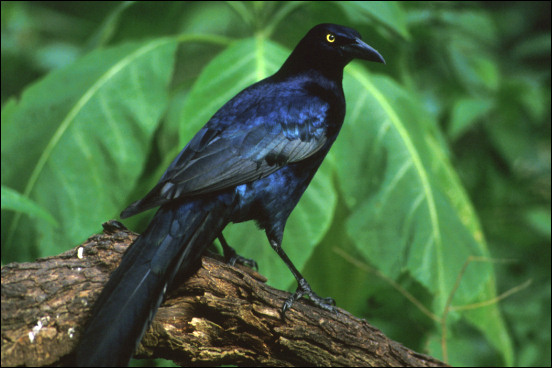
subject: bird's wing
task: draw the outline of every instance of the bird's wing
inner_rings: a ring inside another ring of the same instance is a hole
[[[224,106],[194,137],[169,166],[157,185],[142,199],[130,205],[121,215],[124,218],[175,199],[213,192],[250,182],[267,176],[287,164],[304,160],[318,151],[327,141],[324,121],[327,116],[328,104],[321,99],[311,96],[304,99],[299,96],[293,99],[270,98],[261,100],[245,109],[237,109]],[[261,113],[265,110],[270,112],[266,114]]]

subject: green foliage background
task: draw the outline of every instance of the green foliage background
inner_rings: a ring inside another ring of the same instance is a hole
[[[275,72],[308,28],[327,21],[354,27],[386,58],[387,66],[356,61],[346,68],[344,85],[347,101],[347,118],[337,142],[288,222],[283,246],[320,296],[333,295],[340,307],[365,318],[395,340],[459,366],[550,366],[550,220],[550,3],[460,3],[328,2],[156,2],[48,3],[2,2],[2,262],[25,261],[70,249],[101,229],[100,223],[117,216],[125,206],[148,191],[181,148],[223,103],[248,85]],[[230,225],[224,233],[243,256],[255,258],[273,286],[294,290],[292,276],[253,224]],[[140,232],[153,211],[124,223]]]

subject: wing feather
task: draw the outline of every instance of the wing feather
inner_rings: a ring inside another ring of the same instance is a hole
[[[157,185],[142,199],[131,204],[120,216],[124,218],[175,199],[214,192],[246,183],[268,176],[285,165],[303,160],[314,154],[324,146],[327,140],[324,121],[326,119],[327,103],[321,99],[314,99],[309,96],[307,109],[300,98],[296,99],[294,104],[278,109],[264,108],[263,104],[248,108],[252,111],[238,111],[233,114],[223,112],[234,107],[225,105],[194,137],[169,166]],[[252,116],[240,122],[230,122],[233,116]],[[259,111],[278,111],[278,114],[271,113],[264,116],[259,116]],[[263,102],[274,105],[279,101],[276,97]],[[221,121],[219,116],[224,116],[225,120]]]

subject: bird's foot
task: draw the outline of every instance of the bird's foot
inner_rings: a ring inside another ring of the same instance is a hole
[[[307,282],[304,278],[299,280],[297,289],[284,303],[282,307],[282,315],[285,315],[286,310],[290,309],[293,303],[305,295],[307,295],[312,302],[319,307],[323,309],[337,314],[337,310],[335,307],[335,302],[333,298],[329,297],[323,298],[314,293],[311,288]]]
[[[256,261],[252,259],[246,258],[239,255],[226,241],[224,237],[220,234],[218,238],[222,246],[223,250],[224,257],[227,264],[233,266],[237,263],[249,267],[258,271],[258,265]]]
[[[249,267],[253,269],[258,270],[258,265],[256,261],[252,259],[246,258],[242,256],[241,256],[234,251],[234,254],[230,256],[225,255],[226,263],[232,266],[233,266],[237,263]]]

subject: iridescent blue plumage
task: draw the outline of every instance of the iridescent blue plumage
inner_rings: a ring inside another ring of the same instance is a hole
[[[255,221],[267,234],[270,244],[287,265],[298,281],[298,290],[283,304],[283,312],[290,308],[294,301],[306,294],[319,307],[333,311],[333,300],[317,296],[280,247],[287,219],[309,184],[337,136],[345,117],[345,102],[342,86],[343,67],[354,58],[385,62],[379,53],[361,41],[358,32],[346,27],[330,24],[322,24],[310,29],[277,73],[245,89],[225,104],[192,139],[170,165],[156,186],[142,199],[132,204],[120,215],[124,218],[154,207],[161,206],[147,229],[131,247],[105,287],[93,310],[92,316],[77,350],[77,365],[126,365],[161,302],[165,291],[179,268],[190,271],[207,246],[214,241],[229,222]]]

